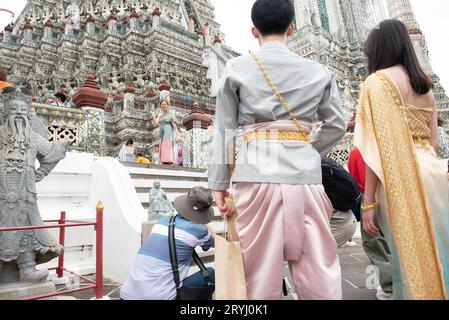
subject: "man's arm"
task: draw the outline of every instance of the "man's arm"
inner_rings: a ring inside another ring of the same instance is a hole
[[[215,238],[216,234],[215,231],[209,231],[210,227],[206,226],[208,228],[208,232],[206,236],[202,239],[201,243],[199,244],[203,250],[204,251],[208,251],[211,247],[215,247]]]
[[[239,104],[238,89],[238,84],[233,76],[232,61],[227,63],[222,83],[218,92],[216,106],[216,117],[214,125],[213,152],[212,162],[209,163],[208,180],[210,189],[214,191],[214,197],[218,207],[222,215],[229,215],[232,213],[225,203],[226,191],[229,187],[232,173],[229,165],[234,162],[234,152],[229,152],[229,150],[234,150],[234,143],[235,131],[238,127],[238,108]]]
[[[347,126],[342,111],[342,105],[338,88],[335,78],[335,76],[326,70],[329,74],[329,78],[325,93],[319,107],[318,114],[318,120],[324,122],[315,141],[313,143],[314,147],[324,159],[332,149],[341,139],[346,134]]]
[[[208,181],[210,189],[216,191],[224,191],[228,189],[230,185],[231,175],[231,171],[229,164],[233,163],[232,155],[227,152],[234,144],[235,131],[238,127],[238,110],[239,100],[237,92],[238,87],[233,76],[232,65],[228,62],[226,68],[224,77],[217,96],[216,109],[216,118],[214,124],[213,155],[212,161],[209,165]]]

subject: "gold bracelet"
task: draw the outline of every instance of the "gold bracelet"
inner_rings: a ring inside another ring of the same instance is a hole
[[[368,205],[363,205],[361,206],[361,210],[364,212],[372,210],[377,208],[378,207],[378,203],[376,202],[373,203]]]

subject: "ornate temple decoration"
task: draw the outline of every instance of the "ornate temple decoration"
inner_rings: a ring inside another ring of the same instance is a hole
[[[421,29],[415,17],[411,4],[409,0],[402,1],[386,0],[390,17],[399,19],[405,23],[409,30],[409,32],[419,60],[425,71],[432,79],[434,84],[433,92],[436,98],[439,115],[445,120],[449,120],[449,99],[445,92],[445,91],[440,82],[439,78],[435,73],[432,68],[429,57],[429,52],[425,38]]]
[[[297,30],[288,44],[289,48],[303,57],[318,61],[326,66],[335,73],[343,102],[346,119],[350,120],[357,108],[361,85],[368,75],[366,60],[362,51],[363,43],[372,29],[379,22],[390,17],[403,21],[407,26],[419,59],[424,69],[434,81],[434,92],[437,102],[439,116],[445,120],[449,120],[449,99],[440,83],[439,79],[432,69],[425,39],[414,14],[409,0],[386,0],[386,6],[384,0],[293,0],[296,12],[295,25]],[[343,164],[347,162],[349,154],[352,149],[352,136],[350,132],[341,143],[333,150],[329,156]]]
[[[218,23],[214,21],[214,9],[209,0],[77,0],[30,0],[14,25],[9,25],[5,28],[0,44],[0,65],[9,71],[9,80],[19,86],[29,86],[40,103],[55,90],[73,94],[82,88],[89,73],[94,73],[99,88],[107,95],[109,101],[104,107],[105,140],[104,153],[113,156],[128,137],[135,137],[139,148],[144,149],[153,144],[153,128],[148,124],[159,86],[170,86],[173,107],[185,116],[189,114],[192,100],[199,101],[207,114],[213,114],[218,83],[226,61],[238,54],[225,45],[225,38]],[[82,102],[76,107],[85,109]],[[98,111],[98,106],[88,105]]]
[[[409,0],[400,1],[394,0],[386,0],[387,8],[382,0],[292,0],[296,10],[295,24],[297,31],[290,41],[289,48],[304,57],[315,60],[325,65],[336,74],[344,104],[347,121],[351,118],[357,107],[360,89],[360,85],[367,76],[366,60],[362,51],[363,43],[371,30],[377,23],[390,17],[402,20],[408,27],[420,61],[426,71],[434,81],[434,90],[440,117],[449,120],[449,99],[441,85],[438,78],[431,68],[427,46],[422,32],[416,20]]]

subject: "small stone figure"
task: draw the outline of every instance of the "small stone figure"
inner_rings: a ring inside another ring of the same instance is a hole
[[[69,142],[51,143],[40,134],[34,131],[31,123],[30,98],[19,89],[12,88],[0,96],[4,106],[2,116],[4,120],[0,128],[0,227],[11,227],[42,226],[43,222],[37,204],[36,183],[44,179],[65,156]],[[45,229],[8,232],[0,232],[0,282],[40,282],[46,280],[48,274],[48,270],[37,270],[35,265],[47,262],[58,256],[64,248],[57,243]],[[40,164],[39,168],[35,169],[36,159]]]
[[[167,196],[163,189],[161,189],[161,182],[154,182],[153,187],[150,191],[149,196],[149,202],[148,221],[155,221],[164,216],[169,216],[174,214],[174,210],[171,202],[167,198]]]

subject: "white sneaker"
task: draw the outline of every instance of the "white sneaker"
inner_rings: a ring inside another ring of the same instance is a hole
[[[390,293],[385,293],[380,286],[376,288],[378,289],[377,290],[376,297],[379,300],[385,300],[383,301],[389,300],[393,300],[393,295]]]
[[[357,243],[353,241],[349,241],[344,245],[349,247],[353,247],[357,246]]]

